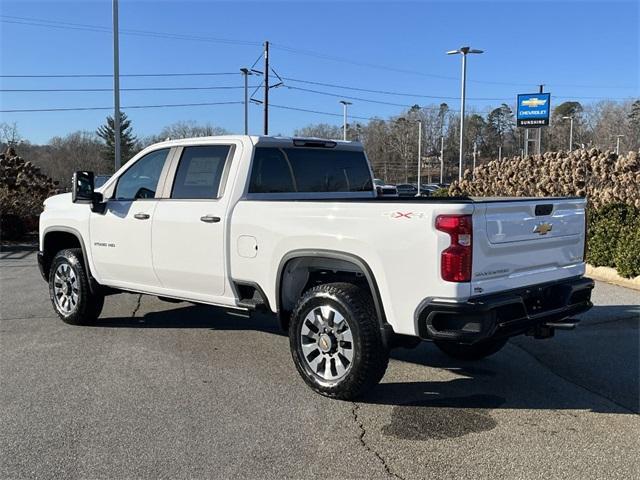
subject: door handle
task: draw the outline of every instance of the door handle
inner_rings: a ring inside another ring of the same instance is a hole
[[[221,218],[216,216],[207,215],[205,216],[200,217],[200,218],[201,221],[207,223],[216,223],[220,222]]]
[[[150,218],[150,215],[145,213],[138,213],[134,215],[134,218],[141,220],[145,220]]]

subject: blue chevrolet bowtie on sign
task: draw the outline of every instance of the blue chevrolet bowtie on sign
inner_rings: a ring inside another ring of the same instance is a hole
[[[517,98],[517,126],[526,127],[536,127],[549,125],[550,105],[550,93],[539,93],[537,94],[519,94]]]

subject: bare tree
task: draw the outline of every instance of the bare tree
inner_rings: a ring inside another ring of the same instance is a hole
[[[18,130],[16,122],[11,123],[3,122],[0,125],[0,143],[10,146],[14,146],[24,139],[20,134]]]

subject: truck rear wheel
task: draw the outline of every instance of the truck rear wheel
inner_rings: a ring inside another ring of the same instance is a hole
[[[88,277],[83,265],[82,249],[64,249],[57,253],[53,259],[49,273],[49,287],[50,297],[54,308],[59,317],[65,322],[74,325],[91,324],[100,314],[104,304],[104,296],[100,294],[94,294],[90,291]]]
[[[504,347],[509,339],[505,338],[502,338],[500,339],[489,339],[473,344],[463,344],[450,341],[441,341],[435,340],[434,343],[444,353],[453,358],[463,360],[478,360],[487,357],[496,353]]]
[[[329,397],[347,400],[354,399],[373,387],[382,379],[388,364],[388,352],[383,343],[379,325],[370,295],[355,285],[347,283],[330,283],[317,286],[305,292],[293,311],[289,328],[290,345],[294,364],[304,380],[314,391]]]

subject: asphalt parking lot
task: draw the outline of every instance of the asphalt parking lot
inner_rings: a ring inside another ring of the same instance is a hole
[[[598,282],[594,295],[595,305],[575,332],[559,332],[553,340],[514,339],[497,355],[476,363],[451,361],[426,342],[414,350],[396,350],[382,384],[359,403],[333,401],[312,393],[298,376],[290,357],[287,338],[279,331],[275,319],[268,316],[241,317],[210,307],[165,303],[151,297],[124,294],[108,297],[102,317],[95,327],[75,327],[64,324],[53,313],[45,284],[38,275],[34,252],[15,250],[0,253],[0,478],[164,478],[171,479],[194,478],[383,478],[498,478],[541,479],[640,478],[639,354],[640,292]]]

